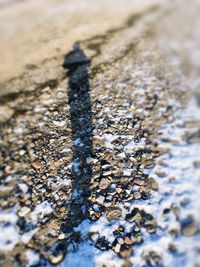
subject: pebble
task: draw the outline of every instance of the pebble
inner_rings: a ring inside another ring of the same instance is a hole
[[[156,221],[152,220],[153,221],[148,221],[145,223],[146,229],[147,227],[147,232],[151,234],[157,233],[156,232],[156,230],[157,226]]]
[[[59,253],[59,254],[55,256],[51,255],[50,258],[50,262],[53,264],[58,264],[63,260],[64,256],[62,253]]]
[[[158,176],[162,178],[166,176],[166,172],[164,170],[160,169],[155,172],[157,175]]]
[[[132,245],[133,244],[133,240],[130,238],[132,237],[126,236],[124,240],[124,243],[127,245]]]
[[[161,263],[161,259],[160,255],[158,255],[155,251],[151,251],[146,255],[144,256],[145,260],[149,267],[150,266],[162,266]]]
[[[118,254],[120,251],[121,245],[118,243],[117,243],[113,246],[113,250],[116,251],[114,252]]]
[[[140,192],[138,191],[136,192],[134,192],[133,195],[134,199],[138,200],[139,198],[140,200],[142,196]]]
[[[141,234],[138,234],[132,238],[133,244],[141,244],[143,242],[143,238]]]
[[[130,257],[132,250],[131,249],[124,246],[122,246],[120,250],[120,253],[119,253],[122,258],[126,258]]]
[[[25,217],[27,215],[31,212],[31,209],[28,207],[24,206],[18,213],[20,217]]]
[[[99,188],[103,190],[107,189],[110,185],[111,181],[107,178],[102,178],[99,184]]]
[[[108,250],[109,246],[109,244],[105,237],[102,237],[98,239],[95,245],[95,247],[103,251],[104,251]]]
[[[153,190],[157,191],[158,189],[158,183],[154,180],[156,179],[150,178],[147,183],[147,186]]]
[[[96,198],[96,202],[101,205],[104,203],[105,197],[102,195],[101,195]]]
[[[181,225],[181,231],[184,236],[191,236],[195,235],[198,231],[199,230],[198,227],[197,223],[194,220],[191,216],[187,217],[186,219],[182,220]]]
[[[58,240],[62,240],[66,238],[64,237],[66,237],[64,233],[61,232],[58,237]]]
[[[93,233],[90,233],[90,240],[94,242],[96,242],[99,238],[99,233],[95,232],[91,232]]]
[[[94,159],[91,157],[87,157],[86,159],[86,163],[89,164],[94,162]]]
[[[66,125],[66,121],[53,121],[53,124],[57,127],[62,127]]]
[[[143,186],[145,183],[145,181],[141,179],[137,179],[139,178],[135,179],[134,180],[134,184],[141,186]]]
[[[117,187],[116,190],[116,191],[119,195],[123,190],[121,187]]]
[[[120,237],[117,238],[117,243],[121,245],[124,244],[124,239]]]
[[[14,113],[14,110],[11,108],[5,105],[1,105],[3,106],[0,106],[0,123],[4,123],[11,118]]]
[[[38,170],[42,167],[42,165],[41,161],[37,160],[36,161],[32,163],[32,167],[35,169],[39,169]]]
[[[121,208],[115,206],[113,207],[112,208],[107,210],[106,212],[106,216],[109,222],[110,221],[115,220],[121,217],[122,213],[122,212]]]

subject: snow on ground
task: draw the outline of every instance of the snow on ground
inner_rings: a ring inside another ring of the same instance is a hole
[[[195,168],[194,164],[200,161],[200,143],[187,143],[183,136],[187,133],[196,131],[199,128],[188,128],[187,124],[199,119],[200,109],[193,98],[188,104],[186,110],[180,110],[178,115],[172,123],[163,126],[160,130],[159,146],[170,149],[170,152],[158,158],[157,163],[155,167],[149,175],[155,178],[159,185],[159,191],[155,192],[149,204],[140,203],[137,207],[142,207],[148,210],[150,208],[160,226],[160,230],[156,237],[150,238],[148,236],[144,237],[145,243],[137,249],[135,254],[132,258],[132,263],[139,267],[144,265],[143,259],[141,262],[142,255],[150,251],[154,250],[160,253],[163,257],[164,266],[183,266],[191,267],[196,266],[195,264],[200,263],[200,234],[186,236],[179,234],[175,238],[168,232],[175,230],[181,231],[181,222],[189,220],[193,217],[198,225],[200,224],[200,204],[199,200],[200,190],[200,176],[199,167]],[[173,244],[176,251],[170,253],[169,246]],[[157,172],[162,171],[164,177],[158,177]],[[163,214],[163,211],[171,210],[168,214]],[[171,211],[177,208],[177,215]]]
[[[195,142],[187,142],[185,135],[195,132],[198,128],[196,127],[197,123],[189,127],[192,122],[199,120],[200,109],[193,98],[184,110],[179,110],[174,120],[170,123],[161,127],[159,134],[158,146],[169,149],[169,153],[163,155],[158,158],[155,167],[151,170],[145,171],[158,182],[159,190],[154,192],[149,200],[139,200],[132,203],[132,207],[137,207],[151,213],[157,221],[159,229],[155,235],[150,235],[145,231],[143,231],[144,242],[140,245],[134,248],[134,252],[130,260],[133,265],[139,267],[145,266],[145,257],[154,250],[162,259],[160,266],[178,266],[192,267],[196,264],[200,263],[200,234],[182,233],[181,225],[193,218],[194,224],[192,229],[197,228],[200,221],[200,204],[199,200],[200,190],[200,183],[199,166],[194,167],[200,162],[200,144]],[[63,267],[106,266],[121,266],[122,262],[112,251],[103,252],[95,248],[87,238],[88,232],[98,232],[107,237],[109,241],[113,242],[113,231],[118,225],[123,225],[128,232],[130,223],[122,219],[112,222],[110,222],[104,217],[95,222],[84,221],[77,227],[76,231],[81,231],[82,235],[86,237],[85,241],[78,245],[72,244],[69,249],[67,257],[61,266]]]

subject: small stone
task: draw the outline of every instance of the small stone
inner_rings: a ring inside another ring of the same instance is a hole
[[[102,213],[100,211],[96,211],[94,214],[96,219],[99,219],[101,217]]]
[[[102,195],[101,195],[96,198],[96,202],[101,205],[104,203],[105,197]]]
[[[131,211],[132,212],[126,215],[126,220],[130,221],[128,222],[133,222],[134,220],[137,224],[141,224],[140,223],[142,219],[141,214],[140,216],[139,209],[137,208],[135,208]]]
[[[126,158],[126,154],[123,152],[117,155],[122,159]]]
[[[53,237],[57,237],[58,235],[56,230],[54,229],[52,229],[51,232],[49,232],[48,236]]]
[[[92,185],[93,188],[97,188],[99,184],[99,182],[95,181],[94,181]]]
[[[140,227],[139,228],[136,224],[133,228],[134,233],[140,233],[141,230]]]
[[[156,179],[150,178],[148,181],[147,186],[151,189],[156,191],[157,189],[158,191],[158,183],[154,180]]]
[[[86,159],[86,163],[89,164],[93,163],[94,159],[91,157],[87,157]]]
[[[99,184],[99,188],[103,190],[104,190],[109,187],[109,186],[111,182],[108,178],[102,178]]]
[[[97,241],[99,238],[99,233],[95,232],[91,232],[93,233],[90,233],[90,240],[94,242],[98,242]]]
[[[123,238],[119,237],[117,239],[117,243],[121,245],[125,243],[124,242]]]
[[[118,254],[120,251],[121,245],[118,243],[116,243],[113,247],[114,252]]]
[[[24,150],[20,150],[19,153],[20,156],[22,156],[27,152]]]
[[[175,244],[171,243],[168,245],[168,247],[169,251],[173,253],[177,252],[177,248]]]
[[[153,251],[150,251],[149,254],[144,257],[146,262],[149,266],[160,266],[161,262],[162,258],[161,260],[160,254],[159,256],[156,252]]]
[[[133,240],[130,238],[132,237],[126,236],[124,240],[124,243],[127,245],[132,245],[133,244]]]
[[[143,186],[145,183],[145,181],[141,179],[137,178],[138,179],[134,179],[134,184],[141,186]]]
[[[29,189],[27,185],[28,184],[22,183],[18,184],[18,185],[20,189],[23,193],[27,193],[28,189]]]
[[[13,189],[13,188],[9,186],[5,186],[1,188],[0,189],[0,198],[4,198],[2,197],[7,198],[8,198],[11,193]]]
[[[126,258],[130,257],[132,250],[131,249],[126,247],[127,246],[122,246],[120,250],[120,253],[119,253],[122,258]]]
[[[58,264],[63,260],[64,256],[62,253],[59,253],[59,254],[55,256],[51,255],[50,258],[50,262],[53,264]]]
[[[112,208],[107,210],[106,215],[106,216],[109,222],[110,221],[115,220],[121,217],[122,213],[122,212],[121,208],[115,206],[113,207]]]
[[[118,231],[121,233],[123,233],[125,229],[124,226],[123,227],[122,225],[118,227]]]
[[[134,192],[133,195],[134,199],[137,199],[135,200],[140,199],[142,198],[140,197],[142,197],[140,192],[138,191],[136,192]]]
[[[58,237],[58,240],[62,240],[66,238],[64,237],[66,237],[64,233],[61,232]]]
[[[64,121],[53,121],[53,124],[57,127],[62,127],[66,125],[66,121],[62,120]]]
[[[123,171],[123,175],[126,176],[131,176],[133,170],[131,169],[124,169]]]
[[[151,234],[157,233],[156,232],[157,226],[156,221],[152,220],[151,221],[147,221],[145,224],[146,229],[147,227],[147,232]]]
[[[200,167],[200,160],[195,160],[193,163],[194,168],[199,169]]]
[[[166,176],[166,172],[164,170],[160,169],[156,171],[157,176],[161,177],[161,178]]]
[[[104,203],[104,207],[109,208],[111,207],[113,203],[111,202],[113,201],[105,201]]]
[[[36,161],[32,163],[32,167],[35,169],[39,169],[43,166],[42,165],[41,161],[37,160]]]
[[[20,217],[24,217],[31,212],[31,209],[28,207],[24,206],[18,213]]]
[[[181,231],[184,236],[191,236],[195,235],[198,231],[199,230],[198,227],[197,223],[196,223],[192,217],[193,216],[190,216],[186,218],[187,219],[182,220],[181,225]]]
[[[95,247],[103,251],[104,251],[108,250],[109,246],[109,244],[107,240],[106,241],[105,237],[100,237],[97,241],[95,245]]]
[[[14,113],[14,110],[9,107],[5,105],[2,105],[0,108],[0,123],[3,123],[10,119]]]
[[[117,187],[116,190],[117,193],[119,194],[123,191],[121,187]]]
[[[189,132],[186,136],[186,139],[189,144],[199,143],[200,141],[200,129],[199,129],[195,131],[189,134]]]
[[[146,199],[144,200],[148,199],[150,190],[148,187],[144,186],[143,186],[138,190],[140,191],[142,195],[142,199]]]
[[[138,234],[132,238],[133,244],[137,244],[137,245],[142,243],[143,242],[143,238],[141,234]]]

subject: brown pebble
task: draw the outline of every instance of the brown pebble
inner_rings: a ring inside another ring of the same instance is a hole
[[[133,243],[133,241],[130,237],[126,236],[124,240],[125,244],[128,245],[132,245]]]
[[[122,258],[126,258],[130,257],[131,253],[131,249],[130,248],[122,247],[121,248],[120,253],[119,253]]]
[[[133,195],[134,199],[137,199],[135,200],[140,199],[142,198],[140,197],[142,197],[140,192],[138,191],[136,192],[134,192]]]
[[[99,184],[99,188],[103,190],[109,187],[110,183],[110,180],[107,178],[102,178],[102,179]]]
[[[145,181],[141,179],[138,178],[134,180],[134,184],[141,186],[145,184]]]

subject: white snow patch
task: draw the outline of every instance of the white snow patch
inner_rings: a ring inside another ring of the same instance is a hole
[[[28,191],[28,187],[27,184],[23,183],[21,183],[17,185],[19,186],[19,187],[23,193],[26,193]]]
[[[45,201],[37,205],[33,211],[31,212],[29,216],[33,224],[35,224],[40,220],[42,219],[47,215],[53,212],[53,210],[50,203],[47,201]]]
[[[141,149],[144,148],[145,144],[145,138],[143,138],[138,142],[132,141],[127,144],[124,148],[124,151],[129,154],[133,153],[133,151],[137,149]]]
[[[180,220],[190,215],[194,217],[197,223],[200,223],[200,217],[199,213],[200,207],[199,197],[200,193],[200,184],[199,169],[194,169],[194,161],[200,161],[200,144],[187,144],[182,137],[186,131],[194,131],[195,129],[188,129],[186,123],[197,118],[200,111],[194,101],[191,101],[186,109],[178,113],[176,119],[171,123],[161,127],[160,131],[159,146],[169,148],[170,152],[158,158],[155,167],[151,170],[145,172],[149,173],[150,177],[154,177],[159,185],[159,190],[152,193],[151,199],[145,200],[140,200],[118,206],[122,209],[123,218],[125,214],[125,206],[130,208],[137,207],[154,216],[159,226],[156,234],[152,235],[148,234],[144,229],[142,233],[144,241],[141,245],[134,247],[134,253],[130,260],[134,266],[141,267],[146,264],[144,258],[149,252],[154,251],[162,257],[162,262],[163,266],[172,266],[181,267],[179,266],[191,267],[200,262],[200,238],[199,233],[191,237],[186,237],[179,234],[177,238],[170,234],[171,230],[176,229],[180,230],[180,222],[172,211],[172,207],[178,206],[180,208],[179,213]],[[111,250],[103,252],[95,248],[93,243],[88,238],[88,233],[95,232],[106,238],[110,242],[114,241],[113,230],[120,225],[124,225],[126,233],[131,230],[132,224],[123,219],[111,222],[107,221],[106,217],[101,217],[98,221],[94,222],[87,220],[83,221],[74,231],[81,231],[83,242],[75,246],[71,246],[65,260],[61,266],[63,267],[70,266],[74,267],[97,266],[95,267],[110,266],[117,267],[122,266],[122,260],[117,257],[115,253]],[[125,153],[132,153],[134,149],[145,147],[145,139],[138,143],[131,141],[124,148]],[[112,143],[117,137],[109,134],[104,136],[109,144],[108,147],[112,147]],[[167,173],[164,178],[157,177],[156,172],[159,168]],[[173,253],[169,251],[169,246],[172,242],[177,247],[178,253]],[[163,210],[167,208],[171,210],[168,214],[163,214]],[[165,144],[163,137],[169,138],[169,142]],[[171,140],[178,140],[178,142],[171,142]]]
[[[66,125],[66,121],[61,120],[63,121],[55,121],[57,120],[53,121],[53,124],[57,127],[62,127]]]
[[[26,252],[27,262],[28,260],[27,265],[27,267],[29,267],[34,266],[38,264],[40,259],[39,256],[39,254],[34,251],[30,249],[27,249]]]
[[[176,119],[171,123],[162,127],[160,131],[160,138],[159,145],[170,149],[169,153],[165,154],[157,159],[157,163],[154,169],[150,172],[150,176],[154,178],[158,183],[159,187],[159,191],[154,193],[149,203],[141,203],[137,206],[146,210],[151,209],[151,212],[158,222],[161,229],[157,234],[155,239],[145,234],[144,238],[145,242],[141,247],[136,247],[135,255],[131,259],[132,263],[136,264],[136,266],[141,267],[144,265],[144,255],[151,251],[156,251],[162,258],[163,266],[180,266],[191,267],[196,266],[195,264],[200,263],[200,257],[199,253],[200,247],[200,236],[198,233],[194,236],[187,237],[180,235],[176,238],[169,234],[170,230],[176,229],[180,231],[180,221],[188,216],[192,215],[198,225],[200,225],[200,213],[199,215],[200,205],[199,199],[200,191],[200,174],[199,169],[194,169],[194,162],[200,160],[200,144],[198,143],[188,144],[183,137],[186,132],[194,132],[196,128],[187,128],[187,123],[195,120],[199,120],[200,109],[196,104],[194,99],[192,99],[185,110],[181,110],[177,115]],[[177,220],[175,214],[171,211],[165,215],[163,214],[163,210],[167,208],[171,209],[173,207],[179,207],[179,220]],[[159,178],[156,174],[157,169],[165,171],[166,175],[164,178]],[[169,246],[172,242],[175,245],[178,251],[177,253],[170,253]],[[169,142],[165,143],[163,137],[168,138]],[[170,140],[176,140],[176,143],[170,142]]]
[[[18,218],[14,210],[9,211],[11,212],[6,212],[0,211],[0,250],[6,251],[7,250],[9,251],[13,249],[13,247],[17,244],[19,240],[18,229],[16,225]]]

